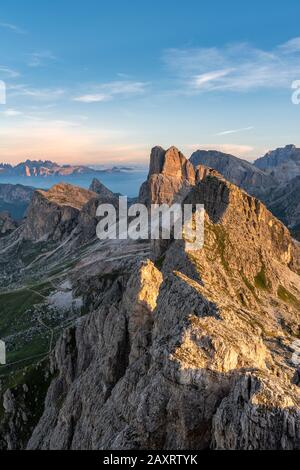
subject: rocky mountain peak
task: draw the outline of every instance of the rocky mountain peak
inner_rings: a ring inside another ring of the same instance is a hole
[[[192,165],[180,151],[174,146],[172,146],[166,151],[160,147],[156,147],[151,151],[150,161],[149,178],[155,174],[161,174],[166,176],[189,181],[193,184],[195,181],[195,173]]]
[[[58,183],[50,188],[48,191],[38,190],[37,191],[40,195],[52,203],[63,206],[69,206],[81,210],[84,205],[93,197],[95,197],[95,193],[93,192],[74,185],[63,183]]]
[[[290,145],[270,151],[264,156],[256,160],[253,164],[258,168],[263,170],[274,177],[281,182],[286,182],[290,180],[294,177],[300,175],[300,149],[294,145],[290,144]]]
[[[200,164],[214,169],[224,176],[227,180],[240,187],[252,195],[259,197],[263,199],[265,194],[269,192],[272,187],[276,186],[277,182],[272,176],[264,173],[263,171],[247,161],[229,154],[218,151],[210,150],[198,150],[191,155],[190,162],[196,167]]]
[[[96,197],[95,193],[79,187],[64,183],[60,183],[55,185],[47,191],[41,190],[36,190],[33,196],[27,212],[27,217],[24,224],[22,235],[25,239],[34,241],[41,240],[50,240],[61,241],[71,234],[71,233],[78,224],[79,216],[82,210],[90,200]]]
[[[192,190],[187,198],[187,201],[204,204],[205,210],[210,222],[223,228],[226,244],[223,255],[228,251],[228,266],[237,266],[245,272],[256,264],[256,268],[259,268],[262,259],[270,261],[270,257],[278,260],[291,268],[296,272],[300,266],[300,250],[293,240],[287,228],[257,199],[251,196],[215,172],[209,172],[204,177]],[[257,263],[254,262],[254,253],[257,258]],[[235,255],[231,253],[236,250]],[[250,253],[252,253],[250,262]]]
[[[148,204],[160,204],[165,203],[169,204],[173,202],[181,200],[188,192],[190,187],[195,184],[195,171],[192,165],[180,151],[176,147],[172,146],[167,151],[159,147],[154,147],[151,153],[150,160],[150,165],[148,179],[143,185],[141,189],[139,198],[141,202]]]
[[[94,178],[90,186],[89,190],[97,194],[100,198],[101,199],[109,201],[110,200],[114,200],[119,197],[118,196],[107,188],[107,187],[96,178]]]

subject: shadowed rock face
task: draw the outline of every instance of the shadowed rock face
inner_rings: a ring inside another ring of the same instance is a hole
[[[4,211],[8,211],[16,220],[22,219],[28,207],[34,192],[34,188],[29,187],[17,184],[18,185],[8,184],[0,184],[0,212]]]
[[[190,189],[185,199],[190,203],[205,203],[205,246],[199,251],[187,252],[183,241],[174,241],[167,247],[162,260],[156,266],[149,260],[127,267],[125,259],[122,272],[118,274],[112,261],[109,287],[102,291],[103,279],[89,288],[96,303],[91,305],[91,313],[61,336],[52,358],[51,370],[54,376],[48,391],[42,416],[27,445],[28,449],[215,449],[300,449],[300,395],[296,380],[297,366],[291,360],[292,344],[299,334],[300,310],[299,246],[294,243],[287,229],[258,201],[213,171],[200,168],[195,181],[187,179]],[[164,151],[156,149],[148,182],[167,168]],[[185,161],[175,152],[177,169],[168,177],[186,181]],[[164,193],[149,192],[148,197],[163,198]],[[86,278],[85,289],[92,283]],[[150,191],[158,187],[150,185]]]
[[[290,181],[285,184],[280,185],[278,188],[271,192],[266,202],[269,208],[274,215],[284,222],[287,227],[289,227],[292,232],[295,230],[300,223],[300,176],[297,176]]]
[[[97,179],[95,178],[94,178],[90,187],[89,190],[97,194],[100,200],[107,203],[111,201],[114,202],[118,199],[118,195],[115,194],[111,191]]]
[[[257,159],[254,163],[256,167],[263,170],[267,173],[274,177],[280,182],[286,182],[299,175],[300,175],[300,149],[293,145],[288,145],[283,148],[278,148],[275,150],[268,152],[264,157]]]
[[[48,191],[37,190],[34,194],[30,205],[28,209],[27,217],[25,221],[22,233],[23,239],[32,241],[43,240],[63,241],[69,236],[77,225],[80,213],[89,200],[97,196],[93,192],[71,185],[62,183],[54,186]]]
[[[196,167],[199,165],[204,165],[216,170],[221,174],[229,181],[247,191],[248,193],[257,197],[264,197],[265,194],[269,192],[272,187],[276,187],[277,183],[276,179],[266,173],[253,165],[251,163],[231,155],[216,151],[210,151],[201,150],[194,152],[189,161]]]
[[[8,203],[12,203],[21,201],[29,203],[33,194],[34,190],[33,188],[17,184],[16,185],[12,184],[0,184],[0,200]]]
[[[4,235],[11,232],[17,228],[17,224],[11,217],[9,213],[5,212],[0,212],[0,234],[3,235]]]
[[[293,144],[285,147],[269,152],[263,157],[257,160],[254,165],[250,163],[230,155],[214,151],[198,151],[193,154],[190,160],[195,166],[200,163],[215,169],[225,177],[229,181],[235,184],[263,201],[271,211],[278,218],[291,229],[294,236],[299,240],[300,226],[299,191],[300,171],[300,151]]]

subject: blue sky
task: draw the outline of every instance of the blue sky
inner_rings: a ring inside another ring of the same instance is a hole
[[[123,162],[147,162],[150,149],[157,144],[167,147],[177,145],[189,156],[196,148],[217,148],[251,160],[269,149],[291,143],[299,144],[300,106],[291,104],[292,82],[300,79],[300,40],[299,21],[300,5],[298,1],[278,2],[203,1],[191,0],[184,2],[149,0],[74,1],[2,0],[0,14],[0,78],[7,86],[7,102],[0,106],[0,161],[15,162],[28,158],[50,158],[60,162],[95,164]]]

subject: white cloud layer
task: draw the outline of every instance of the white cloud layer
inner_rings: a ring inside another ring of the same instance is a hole
[[[235,44],[222,47],[181,49],[170,49],[164,52],[164,60],[170,69],[182,83],[185,91],[189,93],[195,93],[211,91],[221,91],[246,92],[254,89],[267,88],[290,88],[292,81],[300,77],[300,36],[269,50],[257,49],[246,43]]]
[[[9,108],[5,110],[1,113],[5,116],[10,117],[14,117],[22,115],[23,113],[21,111],[11,108]]]

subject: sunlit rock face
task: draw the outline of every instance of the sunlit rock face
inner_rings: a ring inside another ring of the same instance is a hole
[[[148,204],[171,204],[175,202],[180,202],[188,193],[190,189],[195,183],[195,171],[193,167],[184,156],[177,148],[172,147],[166,151],[159,147],[155,147],[151,152],[149,173],[148,180],[142,186],[140,193],[140,201]]]

